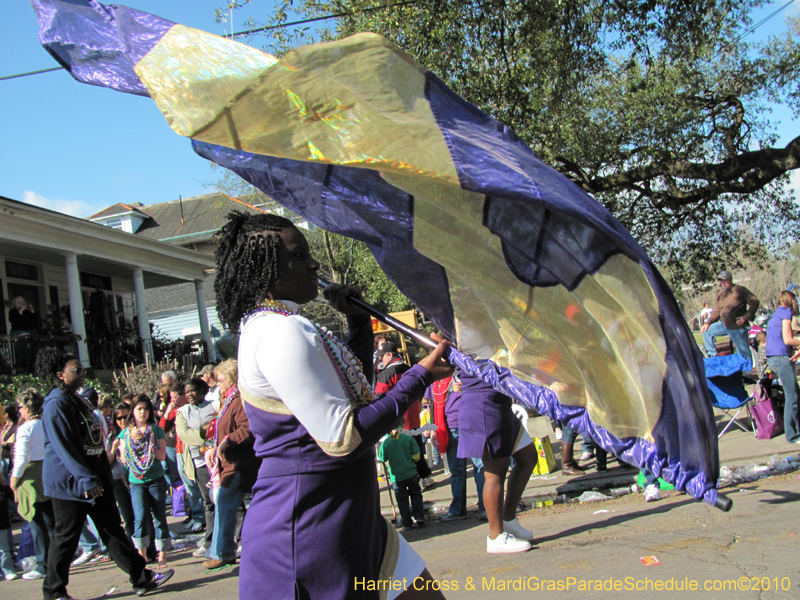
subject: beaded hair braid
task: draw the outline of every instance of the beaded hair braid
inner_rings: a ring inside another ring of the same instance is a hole
[[[217,273],[214,285],[217,301],[217,309],[221,322],[232,332],[238,331],[240,321],[245,312],[257,306],[266,296],[270,287],[277,281],[279,237],[271,235],[263,235],[263,231],[278,232],[294,226],[290,220],[276,215],[268,214],[251,214],[235,211],[228,215],[228,221],[222,228],[217,237],[218,245],[215,255],[217,266]]]

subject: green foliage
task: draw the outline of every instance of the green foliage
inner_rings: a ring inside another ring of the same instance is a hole
[[[747,42],[750,15],[764,0],[587,0],[571,2],[560,0],[425,0],[373,10],[386,4],[375,0],[282,0],[267,23],[250,22],[247,26],[280,24],[298,17],[346,13],[343,17],[327,22],[319,38],[332,39],[372,30],[394,41],[469,102],[508,125],[548,163],[603,203],[671,274],[674,283],[708,280],[720,255],[747,251],[743,234],[752,235],[779,253],[789,240],[782,234],[800,223],[800,210],[788,190],[786,173],[800,164],[800,136],[783,148],[776,146],[778,124],[770,120],[770,102],[782,103],[800,115],[800,28],[796,20],[787,34],[758,45]],[[282,55],[296,43],[309,41],[307,32],[280,28],[270,31],[266,50]]]
[[[19,375],[0,375],[0,404],[4,405],[11,404],[16,404],[16,400],[19,393],[30,388],[34,388],[44,395],[48,394],[51,388],[50,382],[44,381],[34,375],[26,374]],[[96,379],[87,379],[85,384],[94,388],[100,393],[105,393],[110,391],[107,385]]]

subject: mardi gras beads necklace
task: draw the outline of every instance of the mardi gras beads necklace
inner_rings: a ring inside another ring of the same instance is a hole
[[[357,405],[363,405],[372,402],[373,396],[370,384],[364,375],[361,363],[351,350],[344,343],[339,340],[325,327],[312,322],[321,339],[324,347],[350,399]],[[284,303],[267,299],[259,306],[245,314],[245,318],[262,312],[270,312],[286,316],[297,315],[297,311],[292,309]]]
[[[123,447],[122,451],[125,464],[136,479],[142,480],[154,461],[155,455],[155,437],[152,431],[152,426],[148,425],[142,433],[135,425],[129,426],[123,439]]]

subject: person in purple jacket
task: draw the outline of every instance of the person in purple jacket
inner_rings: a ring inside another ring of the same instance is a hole
[[[373,342],[370,318],[346,300],[350,296],[361,297],[353,286],[331,285],[323,293],[335,308],[346,315],[350,334],[346,345],[299,314],[300,306],[317,298],[318,263],[311,256],[306,238],[289,220],[273,215],[251,215],[234,212],[220,232],[215,287],[220,320],[232,331],[241,330],[238,355],[239,389],[255,440],[254,451],[262,461],[243,529],[239,590],[241,599],[361,599],[396,598],[442,598],[441,592],[431,589],[416,591],[433,583],[423,561],[381,515],[373,445],[394,427],[414,400],[434,381],[451,375],[454,369],[443,357],[447,345],[441,343],[431,354],[406,372],[400,382],[383,397],[375,401],[370,388]]]
[[[779,306],[767,324],[766,356],[770,368],[778,374],[785,396],[784,423],[786,440],[791,443],[800,443],[800,427],[798,423],[798,387],[793,364],[800,352],[794,353],[791,346],[800,346],[800,340],[794,337],[791,326],[792,317],[797,314],[797,301],[795,295],[789,291],[782,291],[779,298]]]

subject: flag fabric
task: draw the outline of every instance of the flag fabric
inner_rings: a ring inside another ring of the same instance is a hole
[[[699,349],[665,280],[637,242],[605,208],[536,156],[509,128],[470,105],[390,41],[369,32],[333,42],[302,47],[278,59],[251,47],[122,6],[100,4],[92,0],[34,0],[43,46],[79,81],[153,98],[174,131],[191,139],[196,153],[239,174],[283,205],[322,228],[365,242],[389,277],[457,346],[451,361],[543,415],[572,426],[627,462],[642,466],[698,498],[715,504],[719,462],[714,418]],[[556,394],[548,387],[557,382],[564,388]]]

